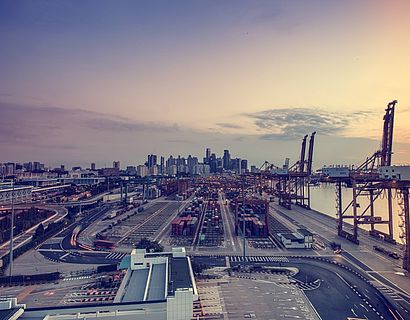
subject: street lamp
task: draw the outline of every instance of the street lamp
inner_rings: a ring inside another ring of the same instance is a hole
[[[245,175],[243,175],[242,178],[242,218],[243,226],[242,230],[243,236],[243,255],[244,269],[246,265],[246,241],[245,222],[245,181]]]
[[[14,242],[13,244],[14,232],[14,200],[15,182],[13,177],[12,183],[11,202],[11,222],[10,241],[10,254],[9,263],[9,271],[10,283],[11,281],[11,280],[13,272],[13,248]]]

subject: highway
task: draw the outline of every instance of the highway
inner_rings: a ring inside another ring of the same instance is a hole
[[[50,260],[57,262],[73,263],[78,264],[110,264],[119,262],[130,250],[126,250],[126,252],[110,251],[97,251],[87,244],[83,244],[79,241],[81,233],[101,220],[108,211],[112,209],[112,205],[108,204],[91,210],[86,216],[53,238],[62,239],[57,243],[45,243],[37,250],[43,255]],[[177,215],[180,208],[185,205],[188,200],[180,202],[170,201],[163,201],[163,199],[157,199],[146,205],[147,209],[142,212],[139,216],[144,217],[142,221],[121,239],[125,239],[131,235],[137,235],[146,226],[153,230],[152,237],[160,241],[165,235],[173,218]],[[149,209],[153,210],[151,214]]]
[[[36,224],[22,233],[14,237],[14,248],[17,248],[22,245],[30,241],[36,230],[41,223],[45,227],[51,223],[57,222],[64,218],[67,214],[67,209],[61,206],[55,205],[48,205],[40,204],[42,205],[34,204],[29,205],[16,205],[15,208],[16,210],[21,209],[29,209],[33,206],[40,209],[54,211],[54,214],[46,219]],[[9,249],[10,241],[6,241],[0,245],[0,259],[11,251]]]
[[[111,209],[111,205],[105,205],[98,208],[91,210],[90,213],[80,220],[74,223],[68,228],[64,230],[53,238],[62,238],[58,243],[46,243],[40,246],[38,251],[47,258],[53,261],[60,261],[69,263],[90,264],[104,264],[108,262],[104,257],[108,254],[105,252],[88,252],[79,246],[81,245],[75,241],[71,241],[78,237],[78,232],[104,215],[107,211]],[[77,237],[75,237],[76,233]]]

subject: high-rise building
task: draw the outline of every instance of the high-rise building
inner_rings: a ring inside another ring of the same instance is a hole
[[[171,175],[176,175],[177,173],[177,166],[174,164],[170,165],[168,168],[167,166],[168,170],[168,174]]]
[[[120,170],[120,161],[113,161],[113,168]]]
[[[157,165],[153,165],[153,166],[149,168],[149,174],[153,176],[155,176],[159,174],[159,166]]]
[[[206,151],[204,160],[204,164],[209,164],[210,162],[211,153],[211,149],[209,148],[207,148]]]
[[[160,162],[160,173],[162,176],[165,172],[165,158],[162,156],[161,155]]]
[[[157,155],[151,154],[149,155],[148,156],[147,162],[148,168],[154,167],[153,166],[157,165]]]
[[[236,158],[231,160],[231,164],[230,168],[235,171],[235,172],[239,174],[242,173],[241,166],[241,160],[240,158]]]
[[[176,164],[175,161],[175,160],[172,155],[170,155],[166,162],[166,168],[170,168],[171,166]]]
[[[141,177],[144,177],[148,175],[148,167],[144,165],[138,165],[137,168],[137,175]]]
[[[95,171],[96,169],[96,164],[95,163],[91,163],[91,170]]]
[[[194,174],[194,168],[198,163],[198,158],[196,157],[192,157],[190,154],[187,159],[188,173],[190,174]]]
[[[223,161],[223,169],[228,170],[230,169],[230,155],[229,150],[224,150]]]
[[[0,174],[4,176],[13,175],[15,172],[15,164],[13,163],[2,163],[0,167]]]
[[[241,167],[242,173],[244,173],[248,171],[248,161],[246,159],[242,159],[241,162]]]
[[[210,157],[209,164],[210,168],[210,172],[212,173],[216,173],[217,171],[218,164],[217,159],[215,153],[212,153]]]

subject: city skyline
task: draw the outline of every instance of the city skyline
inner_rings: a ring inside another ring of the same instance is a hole
[[[345,1],[341,3],[314,1],[307,3],[277,1],[198,3],[186,2],[153,4],[147,1],[124,1],[120,4],[103,1],[88,1],[80,6],[67,2],[36,2],[23,6],[8,1],[0,3],[0,36],[4,45],[0,51],[2,75],[0,82],[0,143],[2,151],[0,162],[36,159],[57,165],[63,161],[72,164],[86,164],[97,159],[103,164],[118,158],[123,164],[141,162],[147,153],[172,154],[174,149],[184,154],[200,154],[205,146],[220,150],[226,148],[249,159],[250,163],[261,164],[265,161],[281,164],[285,157],[297,160],[301,138],[306,134],[318,131],[315,167],[333,163],[356,164],[379,147],[381,132],[379,125],[385,106],[393,99],[398,99],[394,151],[394,163],[407,163],[410,157],[409,132],[407,124],[410,119],[410,98],[407,90],[410,48],[407,39],[410,22],[406,17],[410,4],[405,1],[394,1],[394,5],[386,1]]]

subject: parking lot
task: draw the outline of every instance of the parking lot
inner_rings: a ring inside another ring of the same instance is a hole
[[[290,288],[279,286],[278,282],[283,282],[285,277],[275,275],[271,275],[266,279],[262,279],[230,278],[229,282],[220,284],[220,287],[224,304],[224,309],[228,319],[244,319],[249,318],[263,320],[268,320],[288,318],[301,319],[319,319],[315,314],[302,290],[298,288]]]
[[[247,240],[249,247],[257,249],[272,249],[276,248],[276,245],[268,238],[263,238],[261,239],[249,239]]]

